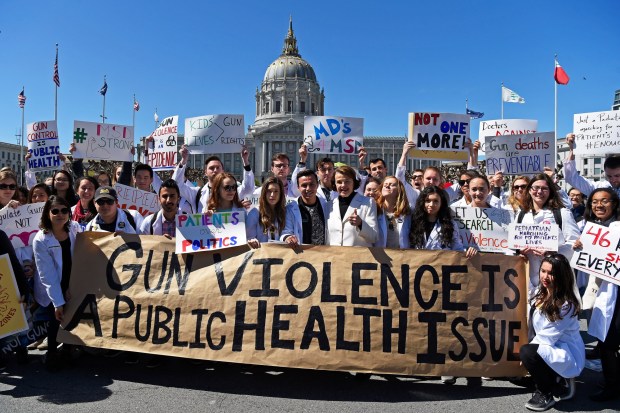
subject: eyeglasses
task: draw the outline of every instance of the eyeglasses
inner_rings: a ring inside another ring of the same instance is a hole
[[[527,184],[522,184],[524,185],[513,185],[513,189],[516,190],[524,190],[527,186]]]
[[[533,186],[529,189],[533,192],[537,192],[539,191],[544,192],[548,192],[549,191],[549,187],[545,187]]]
[[[287,164],[282,163],[278,164],[274,164],[273,167],[277,169],[280,169],[289,167],[289,165]]]
[[[224,185],[223,188],[226,192],[233,192],[237,190],[237,185]]]
[[[422,179],[423,177],[423,175],[413,175],[412,178],[415,179]]]
[[[69,180],[67,179],[54,179],[54,181],[59,183],[64,182],[69,182]]]
[[[470,182],[471,180],[472,179],[468,179],[464,180],[458,180],[459,185],[462,186],[467,185],[465,184],[469,185]]]
[[[60,209],[56,208],[50,210],[51,214],[55,216],[59,214],[66,215],[69,213],[70,209],[65,207]]]
[[[107,198],[103,198],[95,201],[96,204],[100,206],[107,205],[112,205],[116,203],[117,202],[113,199]]]
[[[4,190],[8,189],[11,190],[15,190],[17,189],[17,185],[15,184],[0,184],[0,190]]]
[[[601,206],[606,206],[610,205],[612,201],[608,199],[604,199],[600,200],[592,200],[591,203],[592,206],[603,205]]]

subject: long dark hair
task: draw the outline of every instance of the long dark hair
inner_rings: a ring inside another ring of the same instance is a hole
[[[98,182],[95,178],[88,176],[84,176],[77,179],[75,186],[75,190],[77,194],[82,181],[86,180],[93,184],[95,191],[100,187]],[[93,198],[89,201],[88,208],[87,220],[90,221],[98,213],[95,206],[94,197],[93,193]],[[81,202],[77,207],[81,208]]]
[[[283,185],[279,178],[275,177],[270,177],[263,182],[259,203],[259,208],[260,224],[263,229],[263,233],[265,234],[269,231],[275,234],[276,230],[275,224],[277,221],[279,231],[283,231],[286,219],[286,197]],[[267,188],[270,184],[274,184],[280,189],[280,199],[273,209],[267,201],[268,192]]]
[[[440,225],[440,236],[442,245],[449,247],[453,245],[454,227],[451,210],[449,207],[449,199],[447,193],[442,189],[436,186],[432,186],[423,189],[416,202],[412,216],[409,236],[411,248],[422,249],[425,247],[425,224],[428,220],[428,215],[425,208],[425,200],[432,194],[438,194],[440,198],[441,203],[437,219]]]
[[[574,273],[567,259],[563,254],[555,253],[548,253],[542,260],[541,265],[546,262],[550,264],[552,268],[551,272],[553,276],[553,288],[552,292],[540,284],[538,289],[535,295],[530,302],[531,305],[536,307],[552,322],[562,319],[562,310],[565,302],[568,304],[570,310],[572,310],[571,317],[577,316],[580,310],[580,303],[574,292],[574,283],[575,285]]]
[[[57,189],[55,185],[55,179],[59,174],[63,174],[68,180],[69,185],[67,189],[65,199],[70,203],[70,207],[76,204],[78,199],[74,189],[74,181],[72,175],[68,172],[64,170],[59,170],[54,173],[52,181],[52,187],[51,187],[53,195],[58,195]]]
[[[549,196],[543,208],[552,209],[564,208],[564,205],[559,195],[556,185],[550,177],[543,172],[532,177],[526,188],[522,204],[524,212],[535,211],[532,197],[530,193],[531,188],[536,181],[543,180],[546,182],[549,188]]]
[[[52,205],[57,204],[66,207],[70,210],[72,208],[67,201],[63,198],[56,195],[51,195],[48,199],[45,204],[43,209],[39,226],[40,229],[47,233],[52,230],[52,223],[50,217],[49,217]],[[67,221],[64,226],[64,231],[69,232],[70,225],[71,221],[71,213],[69,212],[67,215]]]
[[[52,195],[51,190],[45,183],[39,183],[35,185],[29,190],[27,199],[27,203],[32,203],[32,199],[34,192],[36,189],[40,189],[46,193],[48,197],[48,198]]]
[[[616,220],[618,216],[620,201],[617,192],[610,188],[598,188],[592,191],[587,199],[585,209],[583,216],[585,220],[591,222],[597,219],[592,210],[592,200],[594,195],[599,192],[604,192],[608,195],[610,200],[612,204],[612,216]]]

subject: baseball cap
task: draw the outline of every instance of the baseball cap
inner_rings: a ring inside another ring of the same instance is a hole
[[[115,200],[117,200],[117,194],[115,189],[109,186],[104,186],[100,187],[96,190],[94,200],[96,201],[103,198],[107,198]]]

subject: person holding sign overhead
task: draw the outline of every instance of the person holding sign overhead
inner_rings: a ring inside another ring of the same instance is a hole
[[[253,248],[260,248],[260,242],[279,241],[281,232],[285,228],[286,216],[286,199],[282,182],[277,177],[270,177],[263,183],[258,208],[253,208],[248,212],[246,224],[246,234],[249,246]]]

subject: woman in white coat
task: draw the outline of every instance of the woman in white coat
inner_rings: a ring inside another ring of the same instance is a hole
[[[377,240],[377,211],[375,201],[356,192],[359,187],[360,183],[356,176],[355,170],[349,166],[341,166],[335,169],[334,182],[338,197],[333,200],[327,224],[327,245],[342,246],[355,246],[372,247]]]
[[[276,177],[269,177],[262,185],[258,208],[253,208],[248,212],[246,222],[246,236],[248,241],[248,245],[253,248],[259,248],[262,242],[279,241],[281,234],[285,227],[287,210],[286,205],[286,198],[283,185],[280,179]]]
[[[575,377],[579,376],[585,365],[585,346],[581,337],[578,316],[580,309],[580,302],[574,291],[574,274],[566,257],[558,253],[549,253],[543,258],[539,273],[540,284],[530,303],[529,331],[530,343],[520,347],[520,357],[524,365],[530,373],[536,385],[536,391],[526,405],[527,409],[544,412],[558,401],[573,398],[575,391]]]
[[[57,354],[57,334],[60,324],[63,320],[65,303],[69,298],[68,289],[72,263],[72,256],[76,234],[81,231],[79,224],[70,219],[70,204],[63,198],[53,195],[47,201],[42,212],[39,231],[35,236],[33,242],[34,257],[38,271],[34,283],[34,293],[36,302],[47,311],[50,319],[48,330],[48,350],[45,363],[48,368],[54,369],[60,366]]]
[[[384,180],[381,186],[381,193],[377,199],[378,219],[378,239],[374,246],[386,248],[409,248],[409,231],[411,223],[411,212],[406,192],[403,183],[394,176],[388,176]]]

